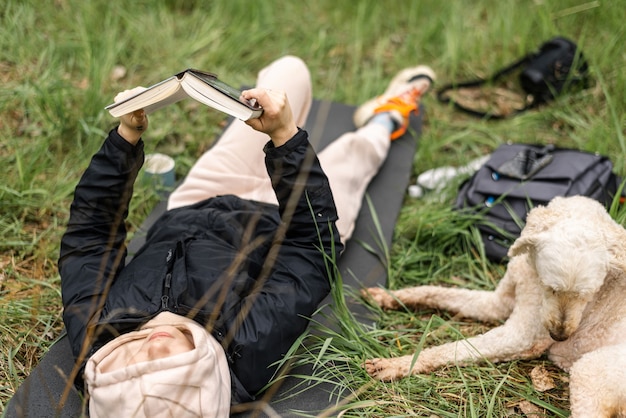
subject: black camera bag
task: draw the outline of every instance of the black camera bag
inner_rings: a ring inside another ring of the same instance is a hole
[[[504,119],[518,114],[529,109],[550,101],[563,92],[575,89],[587,88],[589,81],[588,65],[582,53],[574,42],[564,37],[555,37],[541,45],[538,51],[530,53],[487,78],[457,83],[450,83],[440,88],[437,94],[438,99],[444,103],[453,103],[454,107],[471,115],[487,119]],[[493,84],[514,72],[519,70],[519,81],[521,89],[525,92],[527,101],[525,106],[506,115],[495,114],[481,111],[464,106],[452,100],[446,93],[455,89],[480,86],[488,83]]]

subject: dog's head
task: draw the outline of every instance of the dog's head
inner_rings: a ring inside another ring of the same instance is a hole
[[[537,274],[542,288],[542,321],[553,339],[559,341],[566,340],[579,327],[584,309],[600,289],[610,269],[614,267],[614,252],[611,247],[614,243],[604,225],[608,214],[598,203],[600,210],[592,205],[590,211],[586,201],[582,201],[582,208],[580,199],[567,198],[550,205],[533,209],[528,215],[526,226],[509,251],[511,257],[527,253],[528,261]]]

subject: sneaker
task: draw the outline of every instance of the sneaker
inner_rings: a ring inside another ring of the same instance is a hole
[[[409,118],[411,113],[417,114],[419,100],[422,95],[428,91],[435,78],[435,74],[431,68],[427,66],[416,66],[418,67],[408,68],[401,71],[393,78],[383,95],[368,101],[359,107],[354,114],[354,123],[357,128],[364,126],[376,113],[389,112],[394,121],[398,127],[391,135],[392,140],[396,139],[404,135],[408,126]]]

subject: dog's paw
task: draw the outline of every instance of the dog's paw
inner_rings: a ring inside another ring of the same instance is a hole
[[[373,358],[365,361],[364,367],[367,373],[374,378],[383,381],[394,381],[408,376],[409,368],[401,359],[395,358],[390,359],[380,358]]]
[[[399,305],[396,299],[384,289],[376,287],[372,287],[361,290],[361,294],[363,298],[370,300],[374,302],[379,306],[384,309],[398,309]]]

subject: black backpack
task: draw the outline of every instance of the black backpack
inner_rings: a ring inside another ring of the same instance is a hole
[[[469,211],[475,214],[480,214],[481,222],[476,226],[480,232],[486,255],[490,260],[503,261],[506,257],[509,246],[519,236],[529,210],[538,205],[546,205],[553,197],[581,195],[591,197],[606,205],[610,204],[617,192],[619,182],[613,171],[613,164],[606,156],[571,149],[559,148],[549,145],[505,144],[497,148],[483,166],[461,185],[455,204],[456,209]]]

